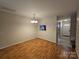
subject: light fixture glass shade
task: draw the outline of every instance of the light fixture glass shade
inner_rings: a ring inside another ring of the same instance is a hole
[[[38,23],[37,19],[35,22],[36,23]]]
[[[34,23],[36,21],[32,20],[31,19],[30,23]]]
[[[38,21],[36,20],[31,20],[30,23],[38,23]]]

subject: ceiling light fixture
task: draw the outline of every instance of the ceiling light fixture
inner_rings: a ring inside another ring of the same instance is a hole
[[[30,22],[31,23],[38,23],[38,19],[34,13],[33,16]]]

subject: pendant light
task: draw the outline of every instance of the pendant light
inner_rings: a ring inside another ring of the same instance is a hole
[[[33,16],[30,22],[31,23],[38,23],[38,19],[34,13]]]

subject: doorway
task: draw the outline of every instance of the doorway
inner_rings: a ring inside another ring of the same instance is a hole
[[[69,16],[58,16],[57,19],[57,44],[62,46],[65,47],[71,48],[75,49],[76,45],[76,41],[75,43],[76,39],[76,13],[74,13]]]

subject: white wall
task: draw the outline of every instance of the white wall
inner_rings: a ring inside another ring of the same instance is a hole
[[[38,37],[41,38],[45,39],[49,41],[57,43],[56,42],[56,17],[54,16],[52,17],[47,17],[40,19],[38,26]],[[46,25],[47,29],[46,31],[40,31],[40,27],[39,29],[40,25]]]
[[[13,45],[14,44],[19,43],[25,41],[29,40],[27,39],[32,39],[36,37],[37,31],[37,25],[33,24],[30,23],[30,18],[16,15],[3,12],[0,11],[0,48],[2,48]]]
[[[13,14],[5,13],[7,12],[1,12],[0,10],[0,49],[3,48],[16,44],[29,40],[37,37],[40,38],[45,39],[49,41],[56,42],[56,17],[55,16],[53,17],[47,17],[40,19],[39,23],[37,24],[31,24],[30,21],[31,19],[27,17],[17,15]],[[46,25],[47,26],[47,30],[45,31],[40,31],[39,27],[41,26],[39,25]]]
[[[76,50],[79,58],[79,12],[78,10],[77,17],[77,26],[76,37]]]

